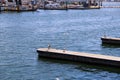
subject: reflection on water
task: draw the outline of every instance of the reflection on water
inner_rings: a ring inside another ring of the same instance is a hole
[[[120,48],[120,44],[104,44],[106,43],[100,45],[104,48]]]

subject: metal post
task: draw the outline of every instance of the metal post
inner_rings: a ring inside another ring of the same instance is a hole
[[[31,2],[32,6],[32,10],[34,10],[34,1],[32,0]]]
[[[99,1],[99,4],[98,4],[100,8],[100,0]]]
[[[44,10],[46,8],[45,5],[46,5],[46,1],[44,0]]]
[[[0,5],[0,13],[2,11],[1,6],[2,8],[2,0],[1,0]]]
[[[101,7],[102,5],[102,0],[101,1]]]
[[[66,11],[68,9],[67,4],[67,0],[66,3]]]
[[[1,13],[1,8],[2,4],[0,2],[0,11]]]
[[[22,5],[22,1],[20,0],[19,1],[19,5]]]

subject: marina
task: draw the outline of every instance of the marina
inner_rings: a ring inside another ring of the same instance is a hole
[[[3,0],[1,1],[0,2],[0,11],[36,11],[38,8],[38,6],[36,2],[31,0],[32,1],[28,1],[24,0],[26,1],[18,0],[6,0],[8,1]]]
[[[102,5],[102,2],[99,2],[95,0],[86,0],[80,1],[82,0],[78,1],[80,0],[76,1],[63,1],[65,0],[61,1],[57,0],[56,1],[52,0],[44,0],[46,1],[39,0],[41,1],[33,0],[24,0],[26,1],[22,0],[6,0],[8,1],[3,0],[1,1],[0,2],[0,11],[36,11],[37,9],[52,10],[61,10],[76,9],[82,10],[87,9],[100,9],[100,5]]]
[[[51,44],[50,52],[52,48],[54,48],[58,50],[57,52],[59,52],[59,48],[62,54],[65,50],[65,53],[71,54],[69,52],[76,52],[75,56],[79,53],[83,53],[81,55],[85,53],[90,54],[101,55],[114,56],[116,61],[116,57],[120,57],[120,47],[112,46],[102,46],[101,36],[105,34],[109,36],[119,38],[120,32],[120,9],[118,8],[99,8],[101,9],[81,10],[51,10],[37,9],[37,11],[21,12],[13,11],[15,12],[8,11],[4,11],[0,12],[0,80],[59,80],[113,80],[120,80],[120,68],[107,65],[99,64],[94,63],[94,64],[91,63],[67,60],[46,58],[40,57],[38,59],[38,54],[35,49],[41,48],[45,48],[49,51],[46,47],[50,44]],[[119,2],[105,2],[104,1],[103,6],[119,6],[120,4]]]
[[[102,2],[101,1],[93,0],[75,0],[77,1],[72,0],[68,1],[60,0],[61,1],[57,0],[56,1],[46,0],[48,1],[43,1],[40,6],[41,6],[40,9],[44,9],[47,10],[45,9],[50,10],[62,10],[75,9],[79,10],[90,9],[100,9],[100,7],[102,4]]]
[[[69,10],[67,9],[74,10],[84,10],[93,9],[108,8],[120,8],[120,6],[106,6],[102,5],[102,1],[92,0],[78,0],[74,1],[72,0],[68,1],[60,0],[61,1],[57,0],[56,1],[52,0],[44,0],[46,1],[39,0],[41,1],[35,0],[13,0],[9,1],[9,0],[6,1],[2,0],[0,3],[0,11],[35,11],[39,9],[48,10]]]

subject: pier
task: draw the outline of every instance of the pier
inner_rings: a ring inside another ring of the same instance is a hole
[[[102,37],[101,39],[103,44],[111,44],[120,45],[120,38],[107,37]]]
[[[39,48],[38,50],[37,48],[38,55],[39,57],[43,57],[56,59],[60,59],[74,61],[86,63],[95,64],[104,65],[109,66],[120,67],[120,57],[111,56],[98,54],[94,54],[81,52],[76,52],[64,50],[55,49],[51,48]]]

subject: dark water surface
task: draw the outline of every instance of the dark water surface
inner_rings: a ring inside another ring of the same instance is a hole
[[[87,10],[74,10],[62,11],[52,10],[54,11],[48,10],[39,10],[35,12],[20,12],[22,13],[4,12],[0,13],[0,80],[120,80],[120,69],[105,67],[101,66],[89,65],[81,63],[74,63],[69,61],[65,61],[46,59],[41,59],[43,58],[38,59],[36,49],[42,47],[47,47],[48,43],[50,43],[54,49],[55,48],[61,49],[65,48],[69,50],[76,51],[86,52],[98,54],[103,54],[108,55],[119,56],[120,58],[120,47],[111,46],[107,46],[101,45],[101,42],[100,37],[104,35],[105,34],[109,36],[116,37],[120,37],[120,9],[118,8],[103,8],[105,9]]]

